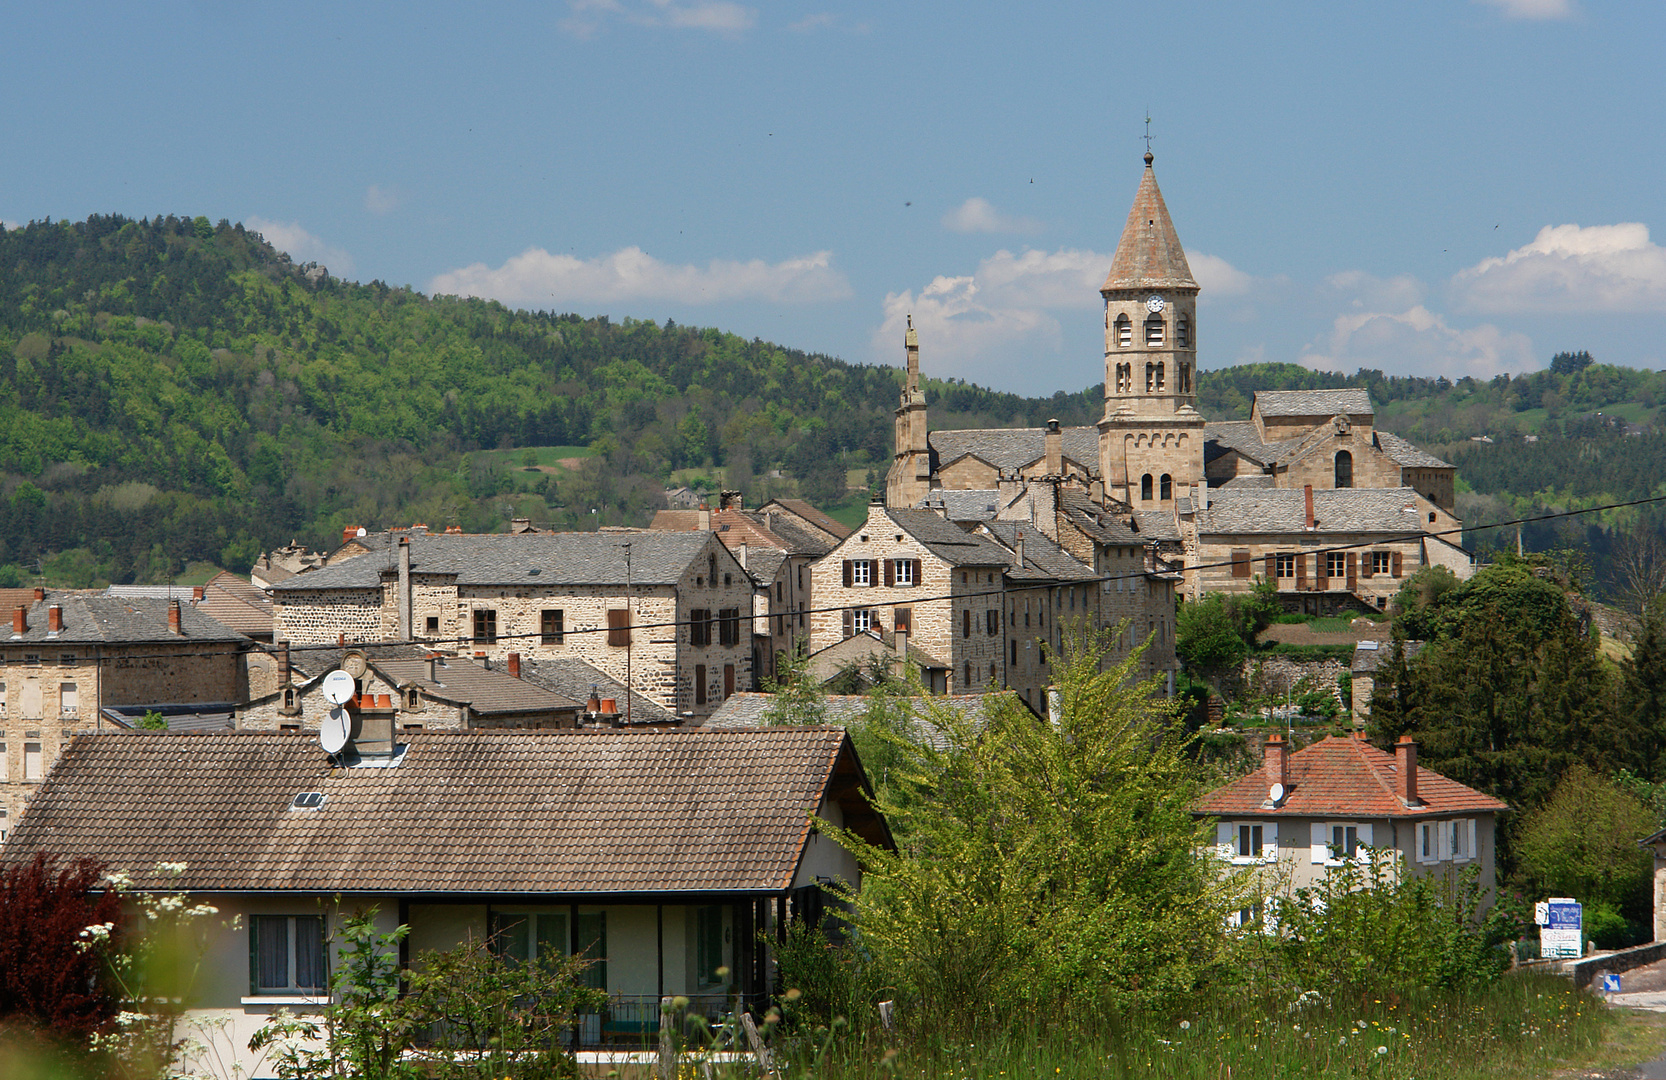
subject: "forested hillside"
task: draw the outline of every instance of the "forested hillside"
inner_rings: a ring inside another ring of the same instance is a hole
[[[260,550],[292,539],[327,546],[346,523],[376,527],[415,522],[492,531],[516,515],[563,529],[645,523],[667,481],[701,478],[744,488],[752,498],[799,493],[828,506],[864,497],[847,490],[847,474],[884,476],[900,369],[856,364],[708,329],[510,310],[498,304],[341,281],[312,266],[296,266],[243,226],[179,217],[133,220],[112,216],[0,230],[0,567],[0,585],[36,579],[67,585],[166,580],[191,560],[244,570]],[[1666,391],[1661,375],[1592,363],[1586,354],[1560,354],[1546,372],[1485,382],[1320,373],[1284,363],[1201,372],[1199,409],[1212,420],[1246,416],[1255,389],[1367,385],[1380,406],[1379,423],[1458,463],[1466,517],[1477,523],[1664,492],[1666,441],[1654,424]],[[932,427],[1086,424],[1099,418],[1103,385],[1039,400],[928,378]],[[1591,545],[1599,579],[1611,578],[1608,553],[1635,515],[1528,529],[1529,547]]]

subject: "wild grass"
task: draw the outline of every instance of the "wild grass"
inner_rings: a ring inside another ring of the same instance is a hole
[[[1434,1078],[1453,1080],[1549,1075],[1558,1067],[1590,1063],[1619,1018],[1594,997],[1556,976],[1522,975],[1467,993],[1421,992],[1396,996],[1340,995],[1327,999],[1313,992],[1290,999],[1243,999],[1201,1005],[1173,1016],[1116,1017],[1091,1022],[1077,1016],[1026,1024],[1021,1018],[991,1016],[987,1028],[958,1037],[914,1030],[887,1035],[867,1027],[859,1035],[838,1024],[785,1042],[788,1077],[822,1080],[1066,1080],[1135,1077],[1168,1080],[1320,1080],[1331,1077]]]

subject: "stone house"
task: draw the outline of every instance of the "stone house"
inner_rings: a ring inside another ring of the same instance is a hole
[[[1363,857],[1365,848],[1391,851],[1402,871],[1417,874],[1445,874],[1479,866],[1481,888],[1489,895],[1496,885],[1494,833],[1497,815],[1510,809],[1505,803],[1417,765],[1417,743],[1403,736],[1391,755],[1373,747],[1361,736],[1325,738],[1294,754],[1281,734],[1268,736],[1262,768],[1203,795],[1192,807],[1193,815],[1216,821],[1216,849],[1221,859],[1232,866],[1269,868],[1282,876],[1288,888],[1303,888],[1321,881],[1327,869]]]
[[[248,640],[179,600],[37,590],[13,596],[10,635],[0,636],[0,840],[5,838],[39,788],[62,749],[76,733],[110,727],[102,712],[106,707],[199,704],[226,709],[241,696],[242,669],[240,654]]]
[[[712,533],[598,532],[499,534],[409,534],[385,548],[289,578],[274,588],[274,634],[295,645],[413,642],[483,658],[500,667],[514,651],[525,661],[577,657],[677,715],[705,716],[730,694],[751,685],[753,583],[734,555]]]
[[[1390,660],[1394,646],[1392,641],[1361,641],[1356,644],[1350,667],[1351,683],[1351,709],[1356,727],[1362,727],[1371,714],[1371,705],[1378,669]],[[1414,657],[1422,650],[1424,643],[1420,641],[1405,641],[1403,645],[1403,655],[1408,660]]]
[[[313,1014],[324,1004],[331,948],[344,918],[375,908],[378,931],[409,926],[399,962],[485,939],[507,955],[530,960],[547,950],[590,958],[585,980],[608,995],[606,1008],[578,1020],[580,1046],[637,1049],[656,1035],[661,996],[685,996],[693,1012],[716,1018],[738,1005],[761,1016],[778,984],[773,952],[793,919],[818,920],[826,881],[861,885],[862,869],[845,850],[810,826],[813,813],[880,846],[893,846],[885,822],[867,805],[870,788],[848,736],[831,727],[756,730],[416,732],[399,736],[397,767],[371,753],[324,754],[313,738],[299,733],[242,731],[192,736],[184,755],[180,737],[148,732],[80,736],[66,749],[13,842],[0,849],[0,865],[19,865],[39,850],[98,861],[129,875],[136,889],[183,893],[218,907],[188,1022],[209,1019],[225,1029],[220,1049],[244,1076],[274,1075],[248,1046],[252,1034],[276,1009]],[[158,870],[163,862],[184,866],[177,876]]]

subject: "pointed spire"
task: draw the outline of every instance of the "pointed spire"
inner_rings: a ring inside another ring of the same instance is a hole
[[[1198,288],[1157,184],[1152,166],[1153,156],[1148,150],[1145,156],[1146,167],[1109,273],[1101,291],[1159,288]]]

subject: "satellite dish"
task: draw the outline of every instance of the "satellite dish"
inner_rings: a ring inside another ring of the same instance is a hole
[[[367,529],[361,526],[357,530],[355,535],[358,537],[363,537],[367,535]]]
[[[331,709],[320,725],[319,740],[321,747],[329,754],[339,753],[347,743],[349,737],[351,720],[347,711],[339,706]]]
[[[354,677],[344,670],[339,669],[328,673],[323,682],[323,692],[326,699],[333,705],[339,706],[344,704],[353,697],[356,686]]]
[[[1275,805],[1279,804],[1285,796],[1285,788],[1283,784],[1275,783],[1269,788],[1269,800]]]

